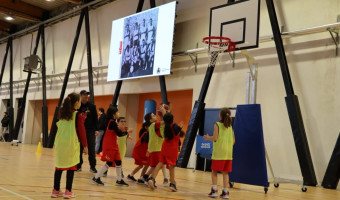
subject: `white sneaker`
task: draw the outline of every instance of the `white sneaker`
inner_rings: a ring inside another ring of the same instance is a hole
[[[229,191],[226,191],[226,193],[223,189],[221,196],[220,194],[220,198],[225,199],[229,199]]]
[[[213,190],[215,189],[211,188],[211,191],[208,195],[209,197],[214,198],[218,197],[218,190]]]

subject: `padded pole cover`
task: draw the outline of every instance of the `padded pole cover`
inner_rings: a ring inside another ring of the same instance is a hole
[[[326,171],[322,182],[322,186],[325,188],[332,189],[336,189],[340,178],[340,133],[339,135],[336,143],[331,157]]]
[[[294,140],[301,171],[303,178],[303,184],[309,186],[317,186],[317,181],[313,165],[311,156],[305,131],[302,117],[299,104],[298,97],[295,95],[290,95],[285,97],[287,109],[288,111],[290,122],[293,134]]]

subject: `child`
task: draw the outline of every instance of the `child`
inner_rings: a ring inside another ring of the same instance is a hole
[[[81,141],[84,148],[84,151],[87,155],[87,144],[85,128],[84,126],[85,116],[81,114],[76,111],[80,106],[80,95],[76,93],[70,93],[65,99],[62,106],[59,110],[59,120],[57,123],[58,130],[56,136],[54,144],[56,164],[56,167],[54,177],[54,188],[51,195],[52,198],[56,198],[63,195],[60,189],[60,182],[63,170],[67,170],[67,175],[66,190],[64,194],[64,199],[69,199],[75,197],[75,195],[72,191],[72,186],[74,174],[74,171],[77,170],[77,165],[80,161],[79,155],[80,153],[80,145],[79,140]]]
[[[212,166],[211,164],[212,174],[212,186],[211,191],[208,196],[213,198],[218,196],[217,183],[217,173],[218,171],[222,172],[223,176],[223,190],[219,198],[228,199],[229,197],[229,192],[227,188],[229,181],[229,177],[228,173],[232,171],[232,164],[233,146],[235,142],[235,138],[233,130],[231,124],[232,123],[230,110],[227,108],[222,108],[219,114],[220,121],[215,123],[213,136],[205,135],[203,139],[213,141]]]
[[[127,178],[132,181],[136,182],[140,184],[144,184],[147,180],[148,179],[148,175],[146,175],[146,172],[149,166],[148,165],[148,153],[147,153],[149,138],[149,134],[148,129],[151,124],[152,123],[156,121],[157,121],[157,117],[152,112],[147,114],[144,117],[144,122],[139,132],[139,139],[136,143],[134,148],[132,156],[135,160],[135,164],[138,165]],[[138,181],[134,178],[134,176],[141,168],[142,170],[141,175]]]
[[[147,130],[149,126],[150,126],[150,123],[151,122],[147,121],[143,123],[143,128],[140,130],[147,129],[142,133],[140,133],[139,138],[134,147],[133,151],[132,156],[135,160],[135,165],[139,165],[126,177],[130,180],[142,184],[144,184],[146,180],[144,176],[148,167],[148,160],[147,153],[149,137],[149,133]],[[134,178],[134,176],[142,167],[143,169],[141,175],[138,181]]]
[[[148,179],[148,183],[150,188],[153,189],[155,188],[155,179],[159,171],[164,165],[168,165],[169,166],[170,176],[170,184],[169,186],[171,191],[177,191],[175,179],[175,171],[174,171],[176,164],[178,153],[178,148],[179,138],[185,134],[181,131],[181,130],[183,126],[183,122],[179,123],[181,125],[173,124],[173,115],[169,112],[164,115],[163,120],[165,124],[164,131],[164,136],[165,140],[163,142],[161,150],[159,162],[156,167],[152,174],[152,176]]]
[[[103,175],[109,168],[113,166],[113,162],[115,162],[116,170],[116,174],[117,178],[116,185],[123,186],[128,186],[128,184],[124,182],[121,175],[122,173],[121,164],[122,164],[119,152],[117,141],[117,136],[119,137],[127,135],[127,134],[132,132],[132,130],[131,129],[127,130],[119,130],[116,121],[114,120],[119,118],[118,108],[114,107],[115,106],[110,106],[107,111],[106,119],[107,123],[107,128],[106,132],[104,136],[103,143],[101,160],[106,162],[106,164],[100,169],[92,180],[99,185],[104,185],[104,184],[100,179]]]
[[[159,120],[161,121],[153,122],[149,127],[149,134],[148,153],[149,155],[148,160],[148,164],[150,167],[149,171],[145,174],[145,179],[148,180],[148,178],[152,173],[158,163],[160,158],[160,154],[164,137],[164,126],[163,117],[166,112],[170,112],[169,107],[166,105],[162,105],[158,110],[158,114],[161,119]],[[164,180],[164,184],[168,183],[168,178],[167,180],[166,175],[165,166],[161,169],[163,170]]]
[[[131,139],[133,138],[129,136],[129,134],[126,135],[121,137],[118,137],[118,147],[122,163],[124,159],[126,154],[127,143],[127,139],[133,140]],[[125,117],[120,117],[117,119],[118,127],[121,130],[123,130],[127,128],[126,124],[126,120]],[[124,175],[122,170],[122,178],[124,178]]]

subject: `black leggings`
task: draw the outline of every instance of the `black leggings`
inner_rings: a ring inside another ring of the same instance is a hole
[[[60,184],[62,173],[64,171],[60,170],[57,170],[56,168],[54,176],[54,189],[58,191],[60,190]],[[71,193],[73,181],[74,175],[74,171],[72,170],[67,170],[66,185],[66,189],[70,191]]]

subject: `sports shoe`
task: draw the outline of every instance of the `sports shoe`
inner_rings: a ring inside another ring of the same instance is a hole
[[[64,199],[70,199],[75,197],[75,194],[74,193],[69,191],[70,190],[65,190],[65,192],[63,196],[64,196]]]
[[[138,181],[134,178],[135,177],[130,175],[130,173],[127,177],[128,180],[135,182]]]
[[[155,179],[152,177],[148,178],[148,182],[147,180],[149,186],[153,191],[156,187],[155,183],[156,183]]]
[[[212,198],[218,197],[218,190],[213,190],[215,189],[211,188],[211,192],[207,195]]]
[[[94,182],[98,185],[104,185],[104,183],[100,180],[102,179],[98,178],[93,177],[92,180]]]
[[[77,169],[77,172],[81,172],[82,170],[81,166],[80,168]]]
[[[221,196],[220,194],[220,198],[225,199],[229,199],[229,191],[225,192],[223,189]]]
[[[138,184],[145,184],[145,182],[144,178],[139,178],[137,181]]]
[[[90,171],[92,173],[97,173],[97,172],[96,168],[90,168],[89,172]]]
[[[56,198],[64,196],[63,195],[63,194],[60,190],[58,191],[54,189],[52,191],[51,198]]]
[[[176,184],[170,183],[169,187],[171,191],[176,192],[177,191]]]
[[[166,178],[164,178],[163,184],[168,184],[169,182],[170,181]]]
[[[126,182],[125,183],[123,179],[120,181],[117,180],[116,183],[117,186],[129,186]]]
[[[108,169],[105,173],[104,171],[103,177],[107,177],[108,171]]]

